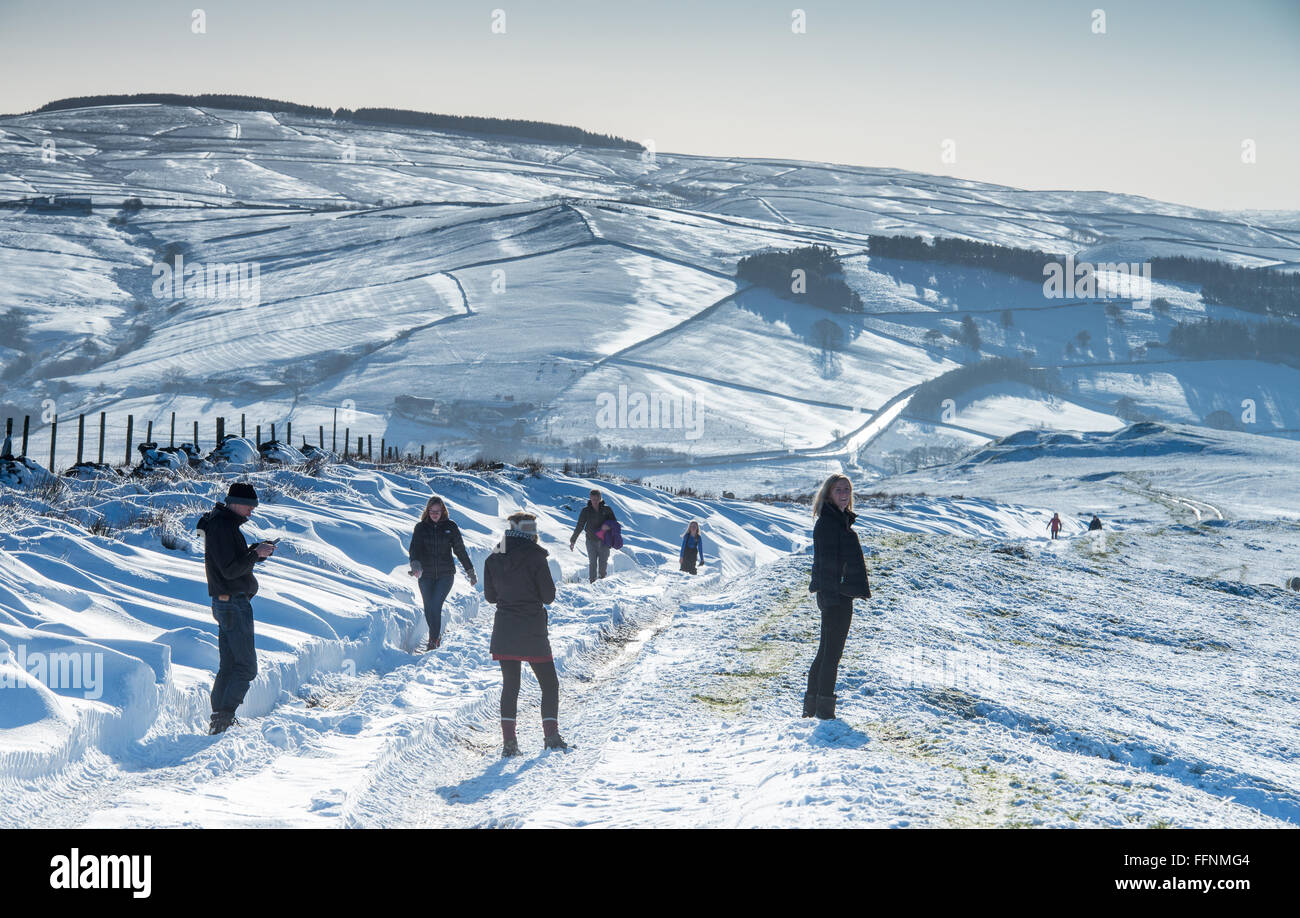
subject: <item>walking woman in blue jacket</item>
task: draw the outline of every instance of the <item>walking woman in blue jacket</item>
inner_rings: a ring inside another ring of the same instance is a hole
[[[821,634],[817,652],[810,668],[802,716],[832,720],[835,716],[835,688],[839,666],[852,617],[852,603],[855,598],[870,598],[871,594],[864,556],[858,535],[851,529],[856,517],[852,509],[852,486],[848,477],[833,473],[823,484],[813,504],[813,513],[815,517],[813,570],[809,591],[815,593],[821,617]]]
[[[704,564],[704,558],[702,544],[702,538],[699,531],[699,525],[697,521],[691,521],[683,537],[680,555],[680,569],[692,575],[697,573],[696,564]]]

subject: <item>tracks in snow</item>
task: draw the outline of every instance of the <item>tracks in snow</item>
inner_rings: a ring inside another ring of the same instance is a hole
[[[539,698],[534,678],[525,674],[519,707],[519,737],[524,754],[514,761],[500,758],[499,677],[494,677],[487,689],[462,700],[448,716],[433,716],[388,748],[362,788],[350,795],[343,807],[344,824],[354,827],[385,826],[514,826],[529,811],[571,787],[594,767],[617,725],[618,700],[627,690],[618,683],[635,666],[643,650],[659,633],[671,626],[683,603],[717,585],[716,573],[669,584],[659,597],[632,605],[619,624],[575,653],[556,657],[561,679],[560,730],[574,747],[569,752],[541,752]],[[606,580],[593,589],[603,591],[615,585]]]

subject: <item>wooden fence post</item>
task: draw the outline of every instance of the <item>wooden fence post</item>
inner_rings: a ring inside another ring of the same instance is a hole
[[[128,415],[126,438],[125,457],[124,463],[129,467],[131,463],[131,454],[133,427],[133,415]]]
[[[84,429],[84,414],[78,414],[78,428],[76,462],[79,465],[83,462]]]
[[[292,447],[292,422],[287,420],[286,425],[286,434],[285,443]]]
[[[386,439],[381,437],[381,462],[386,462],[388,458],[386,448]]]
[[[337,420],[338,410],[336,407],[333,411],[332,434],[332,451],[337,453]],[[346,439],[345,441],[345,453],[346,451]]]
[[[170,441],[169,446],[173,448],[175,447],[175,429],[176,413],[172,411],[171,416]]]
[[[349,454],[350,438],[350,427],[345,427],[344,454],[344,459],[347,459]]]
[[[224,439],[225,423],[225,418],[223,416],[217,418],[216,425],[216,435],[217,447],[221,444]]]
[[[366,455],[368,461],[373,461],[373,443],[371,435],[366,435]]]
[[[106,412],[100,411],[100,424],[98,448],[98,464],[102,466],[104,462],[104,454],[106,431]]]
[[[245,419],[245,414],[241,412],[240,421],[240,434],[241,438],[246,438]]]
[[[29,433],[29,427],[30,415],[24,415],[22,441],[22,456],[26,457],[28,449]]]
[[[365,453],[363,441],[363,437],[359,435],[357,445],[357,458],[359,461]]]
[[[152,419],[147,422],[146,442],[153,442],[152,433]]]
[[[56,444],[57,432],[57,421],[58,415],[56,414],[52,418],[51,429],[50,456],[49,461],[49,471],[53,474],[55,465]]]
[[[271,441],[275,441],[277,439],[276,432],[276,425],[273,421],[270,426],[271,436]]]
[[[323,423],[319,428],[319,447],[323,450],[324,441],[323,430]]]
[[[262,442],[261,431],[261,427],[259,423],[256,427],[256,444],[259,449]]]

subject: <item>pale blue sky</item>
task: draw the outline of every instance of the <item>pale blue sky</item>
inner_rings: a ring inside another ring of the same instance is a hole
[[[0,0],[0,112],[26,111],[54,98],[98,93],[158,91],[247,93],[331,107],[381,106],[554,121],[655,143],[660,152],[797,158],[948,174],[1028,188],[1102,189],[1216,208],[1300,209],[1300,0],[1122,0],[911,0],[905,3],[844,0],[599,2],[595,0],[490,0],[486,2],[235,0],[124,0],[72,3],[65,0]],[[792,33],[791,12],[797,6],[807,13],[807,34]],[[207,34],[191,33],[191,10],[207,12]],[[1257,144],[1257,163],[1242,164],[1241,145],[1247,137]],[[506,11],[506,34],[490,32],[494,8]],[[1095,7],[1106,11],[1106,35],[1091,31]],[[956,141],[956,163],[940,161],[943,140]]]

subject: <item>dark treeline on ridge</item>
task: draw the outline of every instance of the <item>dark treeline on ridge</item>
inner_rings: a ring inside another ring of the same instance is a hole
[[[1300,327],[1290,323],[1273,321],[1248,323],[1229,320],[1206,319],[1188,323],[1181,322],[1170,330],[1167,347],[1174,353],[1188,358],[1219,359],[1225,358],[1250,359],[1300,366]]]
[[[1200,285],[1202,299],[1209,304],[1222,305],[1258,313],[1294,317],[1300,316],[1300,273],[1284,272],[1265,267],[1243,267],[1216,259],[1181,256],[1157,256],[1149,259],[1153,280]],[[920,236],[884,236],[870,235],[869,251],[874,256],[904,260],[927,261],[988,269],[1036,283],[1044,282],[1044,267],[1050,263],[1064,264],[1064,255],[956,238],[938,237],[931,242]]]
[[[958,367],[921,384],[908,404],[908,414],[914,417],[937,420],[941,414],[944,400],[957,397],[971,390],[986,385],[1010,382],[1022,383],[1048,393],[1058,393],[1064,390],[1057,373],[1050,369],[1032,367],[1027,360],[1020,358],[996,357]]]
[[[1018,248],[949,237],[938,237],[931,242],[920,236],[885,236],[869,235],[869,251],[872,256],[905,260],[929,261],[987,269],[1039,283],[1044,280],[1044,265],[1052,261],[1062,261],[1064,256],[1031,249]]]
[[[785,299],[807,304],[835,312],[859,313],[863,311],[862,299],[844,282],[842,264],[836,252],[827,245],[814,245],[786,250],[768,250],[742,257],[737,263],[737,275],[740,279],[765,288]]]
[[[305,105],[262,97],[233,94],[138,93],[132,94],[71,97],[50,102],[26,114],[34,114],[85,107],[136,104],[190,105],[242,111],[284,112],[375,125],[398,125],[453,132],[510,136],[544,142],[584,144],[591,146],[641,151],[645,148],[639,143],[611,135],[591,132],[575,127],[546,122],[474,116],[448,115],[389,108],[335,109]]]

